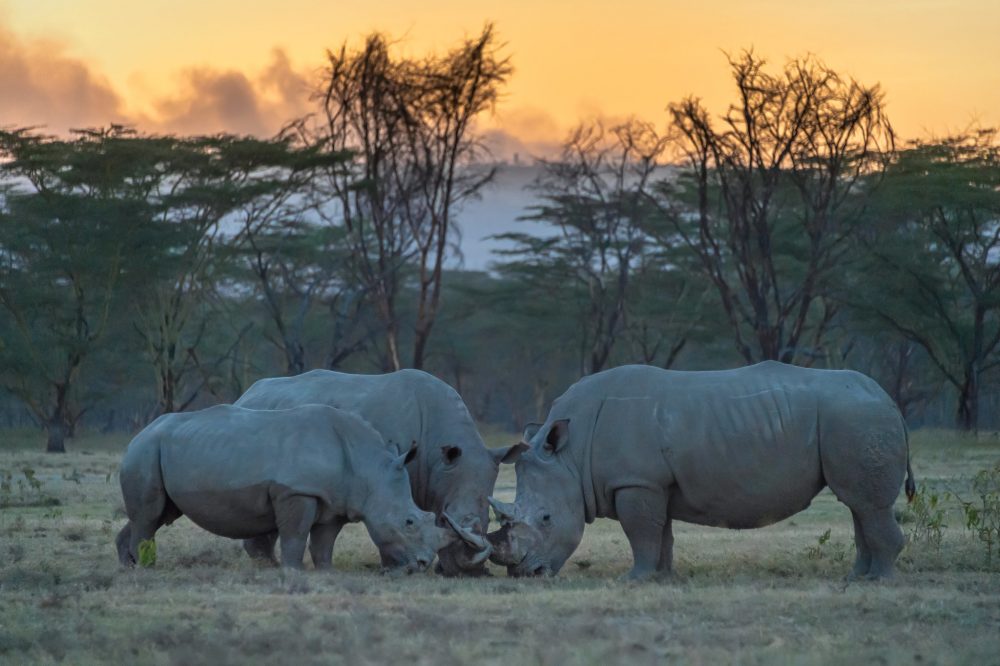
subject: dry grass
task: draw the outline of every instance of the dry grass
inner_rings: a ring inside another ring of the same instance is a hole
[[[898,580],[887,585],[841,583],[853,556],[850,513],[826,492],[807,511],[769,528],[743,532],[678,525],[676,532],[677,578],[671,582],[632,586],[616,580],[630,566],[628,545],[617,523],[601,520],[588,528],[584,542],[558,579],[521,581],[498,577],[479,580],[444,580],[431,574],[393,579],[375,574],[378,556],[360,524],[347,527],[337,546],[334,573],[288,572],[255,566],[243,554],[238,543],[209,535],[183,520],[159,533],[157,568],[137,571],[119,570],[112,540],[123,519],[115,469],[124,438],[93,438],[70,444],[72,452],[63,456],[41,455],[41,437],[28,433],[7,437],[0,431],[0,470],[33,469],[43,484],[40,493],[59,499],[59,506],[17,506],[0,509],[0,663],[245,663],[249,662],[450,664],[469,662],[535,664],[681,661],[685,663],[1000,663],[1000,573],[986,568],[981,547],[963,531],[957,511],[949,511],[941,547],[912,541],[901,556]],[[1000,458],[1000,440],[988,436],[975,441],[927,431],[914,436],[914,466],[919,481],[931,488],[962,490],[973,473]],[[506,466],[497,487],[500,498],[513,497],[513,472]],[[830,540],[821,546],[817,539],[829,528]],[[495,435],[492,443],[509,443],[510,437]]]

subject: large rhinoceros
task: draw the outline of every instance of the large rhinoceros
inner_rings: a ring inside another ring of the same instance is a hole
[[[914,490],[905,423],[891,399],[873,380],[857,372],[805,369],[771,361],[729,371],[679,372],[644,366],[625,366],[594,374],[575,383],[555,402],[543,426],[528,427],[516,466],[517,486],[514,505],[491,500],[503,526],[488,537],[494,547],[492,561],[507,565],[510,575],[556,574],[581,541],[584,525],[601,516],[620,520],[633,551],[634,565],[627,576],[638,580],[671,571],[673,547],[672,520],[737,529],[766,526],[805,509],[825,485],[853,512],[857,556],[851,577],[888,578],[905,539],[893,516],[893,505],[905,476],[908,498]]]
[[[415,442],[419,444],[419,453],[408,465],[413,499],[420,508],[437,514],[442,525],[446,513],[456,519],[464,539],[439,552],[439,571],[447,575],[482,575],[490,547],[484,538],[488,524],[488,497],[492,492],[500,464],[510,452],[512,447],[490,450],[486,448],[462,399],[450,386],[426,372],[408,369],[381,375],[357,375],[324,370],[314,370],[297,376],[263,379],[253,384],[235,404],[252,409],[275,409],[310,403],[324,404],[347,410],[364,418],[380,433],[388,444],[405,451]],[[273,557],[274,535],[257,538],[244,544],[252,557]]]
[[[259,411],[224,405],[192,413],[162,415],[130,441],[120,466],[120,479],[128,522],[115,539],[121,564],[131,566],[137,562],[140,542],[152,539],[159,528],[185,515],[205,530],[230,538],[248,538],[277,531],[281,538],[282,566],[300,568],[309,536],[310,553],[316,568],[330,567],[334,540],[345,523],[363,520],[386,566],[413,571],[428,567],[438,549],[456,539],[447,531],[435,526],[435,516],[418,508],[411,499],[405,463],[416,454],[414,450],[395,457],[374,429],[357,416],[319,404],[287,410]]]

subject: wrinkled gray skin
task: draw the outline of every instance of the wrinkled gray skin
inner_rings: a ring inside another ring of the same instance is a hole
[[[805,509],[825,485],[853,512],[857,556],[850,578],[888,578],[905,539],[893,516],[893,505],[905,476],[908,497],[914,489],[905,425],[893,402],[872,379],[855,372],[805,369],[770,361],[737,370],[705,372],[668,371],[646,366],[624,366],[592,375],[574,384],[554,404],[544,424],[526,429],[524,450],[516,464],[517,490],[514,505],[490,500],[501,519],[502,529],[489,535],[493,562],[507,565],[510,575],[551,575],[557,573],[581,541],[585,524],[600,516],[620,520],[633,551],[634,565],[627,577],[637,580],[671,572],[673,549],[672,520],[738,529],[766,526]]]
[[[314,370],[297,376],[265,379],[255,382],[235,404],[252,409],[275,409],[310,403],[324,404],[340,408],[361,416],[378,431],[389,445],[405,451],[414,443],[419,444],[419,453],[408,465],[413,498],[419,508],[437,514],[439,525],[445,525],[445,512],[467,531],[464,540],[440,551],[438,571],[447,575],[483,575],[490,546],[484,539],[488,523],[488,497],[492,492],[500,465],[511,448],[490,450],[486,448],[464,403],[456,391],[442,381],[423,371],[404,370],[382,375],[358,375],[322,370]],[[273,558],[274,534],[245,542],[244,547],[252,557]]]
[[[426,568],[433,560],[436,551],[457,538],[450,532],[435,526],[435,516],[418,508],[411,499],[405,463],[415,452],[394,456],[373,428],[355,415],[318,404],[277,411],[258,411],[223,405],[196,412],[161,416],[136,436],[125,451],[119,472],[128,521],[116,539],[120,562],[127,567],[137,563],[139,542],[153,538],[158,529],[185,514],[197,525],[219,536],[243,539],[276,532],[281,540],[282,566],[301,569],[307,538],[315,568],[330,567],[334,540],[345,523],[363,520],[387,567],[412,572]]]

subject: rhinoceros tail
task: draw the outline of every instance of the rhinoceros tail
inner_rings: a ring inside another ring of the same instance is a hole
[[[915,481],[911,465],[910,454],[909,435],[904,418],[903,422],[904,430],[904,434],[906,441],[907,465],[907,475],[904,486],[907,502],[910,503],[913,501],[916,491]]]
[[[908,503],[912,502],[914,498],[916,490],[914,478],[909,458],[908,456],[907,463],[907,477],[905,483],[905,491]]]

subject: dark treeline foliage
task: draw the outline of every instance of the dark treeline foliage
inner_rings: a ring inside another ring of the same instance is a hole
[[[79,427],[134,431],[158,415],[233,400],[259,377],[326,368],[365,373],[421,366],[456,386],[478,420],[511,429],[544,415],[550,401],[580,376],[628,362],[684,369],[726,368],[769,358],[817,367],[858,369],[878,379],[913,424],[949,424],[972,430],[997,421],[996,367],[1000,362],[1000,145],[996,131],[975,131],[942,140],[896,146],[879,90],[842,77],[812,58],[793,61],[775,75],[751,52],[730,60],[737,100],[718,118],[693,97],[671,105],[664,129],[646,122],[586,123],[570,134],[559,157],[539,162],[533,204],[522,213],[538,232],[505,234],[491,272],[458,271],[456,210],[490,183],[497,166],[484,161],[474,120],[492,106],[511,70],[490,27],[441,57],[397,58],[385,37],[371,36],[360,49],[330,52],[315,117],[294,121],[276,138],[148,136],[120,126],[85,130],[61,138],[26,129],[0,130],[0,426],[43,426],[49,451],[61,451]]]

